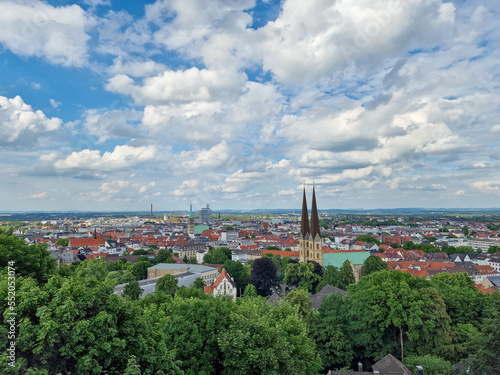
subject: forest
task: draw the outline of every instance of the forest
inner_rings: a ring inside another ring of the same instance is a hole
[[[223,258],[224,266],[237,284],[239,291],[236,301],[205,294],[199,281],[189,288],[178,287],[167,278],[158,284],[156,293],[139,299],[136,281],[145,277],[146,259],[140,267],[123,262],[85,261],[59,267],[42,244],[28,245],[7,231],[0,231],[0,308],[3,313],[0,328],[1,374],[156,374],[277,374],[324,374],[330,369],[355,369],[360,360],[366,368],[390,352],[414,371],[416,365],[424,366],[425,374],[445,375],[455,373],[452,365],[465,360],[471,367],[471,374],[500,375],[500,294],[481,294],[466,274],[439,274],[429,280],[398,271],[390,271],[379,258],[369,257],[365,263],[361,280],[356,282],[347,262],[339,269],[331,266],[324,268],[312,263],[298,263],[292,259],[267,256],[244,266]],[[325,297],[319,309],[313,309],[308,297],[328,284],[347,291],[347,297],[336,294]],[[284,301],[276,304],[267,303],[268,295],[283,291],[279,284],[287,286]],[[131,285],[123,295],[114,294],[114,288],[120,281]],[[168,259],[168,254],[161,252],[162,259]],[[213,257],[222,255],[214,250]]]

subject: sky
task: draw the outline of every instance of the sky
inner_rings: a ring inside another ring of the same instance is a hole
[[[500,3],[496,0],[475,1],[407,0],[163,0],[151,1],[119,0],[0,0],[0,211],[81,210],[114,211],[149,210],[151,202],[158,211],[198,209],[209,204],[214,209],[300,209],[304,183],[310,201],[314,182],[319,209],[422,207],[426,208],[479,208],[500,207],[500,52]]]

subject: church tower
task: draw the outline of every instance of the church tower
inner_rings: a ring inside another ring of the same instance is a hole
[[[190,204],[190,209],[188,222],[187,227],[187,231],[188,235],[192,238],[194,237],[194,220],[192,210],[192,204]]]
[[[314,185],[313,187],[313,191],[310,222],[309,218],[306,199],[305,188],[304,186],[301,225],[301,230],[299,242],[299,261],[301,262],[314,261],[323,266],[323,259],[322,240],[320,234],[319,217],[318,213]]]
[[[306,262],[308,257],[310,232],[308,211],[306,197],[305,188],[305,184],[304,186],[303,199],[302,210],[301,225],[301,229],[299,243],[299,262]]]
[[[318,263],[323,267],[323,259],[322,240],[320,234],[319,217],[316,204],[315,189],[313,185],[313,191],[311,212],[310,227],[310,242],[309,240],[310,255],[308,260],[312,260]]]

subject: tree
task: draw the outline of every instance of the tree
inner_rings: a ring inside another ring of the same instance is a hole
[[[469,233],[469,228],[468,226],[464,226],[462,229],[463,234],[467,237],[468,237]]]
[[[138,280],[146,279],[147,277],[147,269],[153,265],[148,261],[139,261],[134,264],[132,268],[132,272]]]
[[[500,246],[494,245],[492,246],[490,246],[487,252],[489,253],[487,254],[494,254],[498,252],[500,252]]]
[[[422,366],[425,371],[425,375],[453,375],[455,372],[453,367],[451,363],[438,357],[428,354],[423,356],[410,356],[404,359],[404,363],[407,368],[411,370],[416,374],[417,370],[416,366]]]
[[[244,294],[244,298],[254,298],[258,297],[258,295],[255,286],[251,284],[249,284],[245,287]]]
[[[224,247],[220,247],[215,249],[210,249],[208,253],[204,256],[203,261],[203,263],[208,264],[224,264],[226,261],[231,259],[231,250],[228,248]]]
[[[176,279],[174,275],[166,274],[158,279],[156,283],[155,292],[162,292],[166,294],[171,295],[173,296],[178,288],[178,282],[177,277]]]
[[[223,267],[233,279],[235,283],[238,293],[245,288],[246,284],[243,277],[244,268],[241,262],[230,260],[226,260],[228,261],[224,262]]]
[[[256,259],[253,264],[252,269],[250,276],[249,283],[255,286],[258,295],[263,296],[267,296],[271,294],[279,288],[278,276],[275,264],[267,257],[261,257],[263,258]]]
[[[197,288],[192,285],[191,287],[182,286],[176,290],[175,294],[175,298],[180,298],[187,299],[192,298],[203,299],[208,298],[209,295],[204,293],[204,290]]]
[[[287,374],[292,375],[317,374],[321,367],[320,360],[314,349],[314,342],[308,336],[307,327],[298,314],[296,309],[289,304],[281,304],[277,306],[272,306],[259,299],[243,299],[240,304],[235,306],[230,315],[229,329],[221,333],[218,340],[222,352],[223,364],[224,368],[221,374],[227,375]]]
[[[21,276],[30,277],[41,283],[46,282],[51,275],[56,271],[57,262],[54,258],[50,257],[50,253],[48,252],[45,244],[39,244],[27,245],[23,239],[19,239],[10,232],[4,230],[0,230],[0,269],[6,269],[9,265],[16,269],[16,278]]]
[[[363,356],[381,358],[389,351],[403,359],[405,355],[424,355],[430,353],[441,355],[446,354],[446,346],[451,343],[453,333],[451,326],[451,321],[447,313],[445,304],[436,289],[432,288],[428,281],[400,271],[379,271],[363,278],[357,283],[349,286],[349,297],[352,330],[360,333],[352,337],[359,355]]]
[[[317,287],[317,290],[321,290],[324,286],[329,285],[337,287],[340,285],[339,270],[336,266],[329,265],[323,268],[323,277]]]
[[[191,264],[198,264],[197,259],[194,257],[193,257],[189,259],[188,263]]]
[[[199,278],[196,278],[192,286],[195,288],[202,290],[204,290],[205,284],[202,278],[201,277],[197,277]]]
[[[362,271],[362,275],[365,276],[369,275],[369,274],[383,270],[387,270],[388,269],[388,265],[379,257],[374,255],[370,255],[364,262],[363,264]]]
[[[168,317],[164,331],[164,341],[168,350],[175,350],[176,354],[175,359],[181,362],[181,368],[186,375],[211,374],[218,374],[222,373],[224,355],[219,344],[219,338],[230,326],[230,315],[235,306],[231,300],[218,298],[208,298],[204,299],[192,298],[187,299],[175,298],[172,304],[164,306],[165,312]]]
[[[29,369],[38,369],[40,374],[98,374],[102,373],[115,374],[124,374],[127,368],[129,359],[134,355],[144,374],[149,373],[153,374],[157,373],[180,374],[171,352],[166,349],[162,329],[166,321],[164,314],[159,313],[153,304],[142,310],[137,302],[121,298],[113,293],[113,287],[89,274],[89,277],[76,275],[66,278],[57,275],[50,278],[47,283],[38,286],[33,279],[18,279],[19,290],[16,296],[18,304],[16,311],[19,323],[16,344],[16,357],[22,365],[20,373],[33,373]]]
[[[171,257],[171,253],[169,250],[165,249],[160,249],[157,254],[155,258],[158,263],[168,263],[167,260],[170,259],[174,259]]]
[[[308,292],[304,289],[296,289],[298,290],[293,290],[288,293],[285,298],[285,301],[296,308],[299,314],[302,318],[305,323],[309,326],[313,323],[314,310],[312,308],[312,304],[308,297]]]
[[[382,243],[371,235],[367,235],[367,234],[365,235],[361,235],[356,238],[356,241],[362,241],[370,243],[375,243],[373,244],[379,245]]]
[[[311,329],[311,334],[316,343],[317,349],[323,363],[323,366],[327,368],[337,368],[350,365],[354,358],[353,341],[349,338],[356,333],[350,331],[349,305],[347,299],[338,294],[334,294],[324,298],[320,308],[318,310],[318,315]]]
[[[483,311],[485,308],[486,298],[479,290],[475,288],[475,284],[466,273],[459,273],[449,274],[443,272],[433,276],[430,282],[432,286],[438,290],[446,305],[447,311],[451,319],[453,324],[466,324],[470,323],[474,324],[477,328],[481,328],[481,319]]]
[[[487,316],[484,321],[482,328],[482,332],[483,336],[480,343],[480,347],[472,366],[472,374],[484,375],[498,375],[500,367],[500,356],[498,355],[500,352],[500,294],[496,293],[490,297],[490,305],[489,305],[485,315]]]
[[[154,254],[154,251],[152,250],[139,249],[134,251],[134,255],[145,255]]]
[[[288,285],[294,287],[299,287],[312,291],[314,285],[318,283],[321,278],[319,275],[313,272],[314,268],[314,264],[310,263],[303,263],[296,264],[298,263],[289,263],[285,271],[285,275],[284,282]]]
[[[351,264],[349,260],[346,260],[340,268],[339,271],[339,288],[342,289],[346,290],[349,285],[355,283],[355,279]]]
[[[139,299],[143,291],[143,290],[140,286],[138,281],[134,280],[125,285],[123,292],[123,296],[129,299],[134,301]]]
[[[61,246],[65,247],[68,246],[69,242],[69,239],[67,238],[58,238],[56,241],[55,245]]]
[[[283,250],[279,247],[274,245],[270,245],[265,247],[267,248],[265,249],[270,250]]]
[[[313,264],[314,267],[313,270],[314,273],[320,277],[315,281],[313,283],[312,288],[312,292],[314,293],[318,290],[317,288],[321,279],[323,276],[323,267],[318,263],[314,261],[309,261],[307,262]]]
[[[135,356],[133,355],[129,358],[127,366],[125,370],[124,375],[141,375],[142,373],[139,365]]]

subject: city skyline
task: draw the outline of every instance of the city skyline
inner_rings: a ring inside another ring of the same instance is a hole
[[[330,209],[433,208],[499,208],[500,181],[499,52],[500,31],[496,28],[500,4],[487,0],[478,5],[465,1],[311,1],[287,0],[149,1],[143,2],[100,0],[63,1],[0,1],[0,173],[0,211],[146,211],[152,202],[157,211],[187,210],[191,201],[197,209],[209,204],[214,210],[300,209],[304,179],[310,195],[314,181],[320,211]]]

